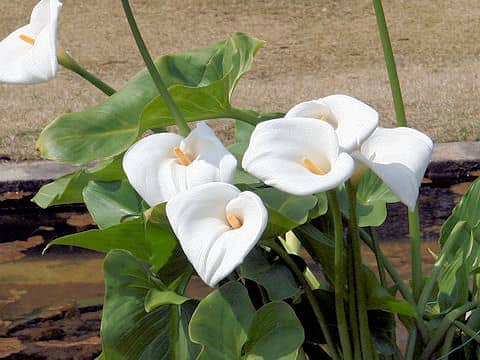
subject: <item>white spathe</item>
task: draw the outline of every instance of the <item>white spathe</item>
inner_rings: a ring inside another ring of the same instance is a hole
[[[332,189],[341,184],[353,174],[354,168],[354,160],[346,153],[340,153],[337,136],[333,127],[326,122],[311,118],[292,117],[270,120],[258,124],[252,133],[249,145],[243,157],[242,166],[245,170],[261,180],[266,184],[288,193],[296,195],[308,195]],[[320,170],[323,174],[318,174],[311,170]]]
[[[304,117],[321,119],[331,124],[335,129],[341,150],[349,153],[358,148],[362,142],[370,136],[378,125],[379,117],[378,113],[371,107],[364,103],[352,97],[345,95],[335,94],[316,100],[300,103],[287,112],[285,118],[298,117]]]
[[[19,84],[32,84],[47,81],[55,77],[58,65],[56,52],[56,38],[58,19],[62,6],[60,2],[56,0],[41,0],[34,8],[32,12],[29,24],[22,27],[13,32],[0,42],[0,82]]]
[[[194,130],[185,138],[173,133],[161,133],[148,136],[135,143],[125,154],[123,160],[123,168],[131,185],[147,203],[151,206],[167,201],[175,195],[193,187],[210,182],[232,182],[235,174],[237,162],[234,156],[230,154],[215,134],[204,122],[200,122]],[[192,163],[188,165],[183,165],[173,149],[178,147]]]
[[[410,128],[405,127],[391,128],[392,129],[378,127],[374,133],[362,144],[360,150],[353,153],[353,157],[371,169],[386,183],[399,199],[403,203],[408,207],[410,211],[414,211],[419,192],[419,188],[426,169],[430,161],[433,150],[433,143],[431,139],[420,131]]]
[[[166,205],[166,213],[172,228],[178,239],[183,250],[197,272],[204,282],[212,287],[231,273],[245,258],[261,237],[267,225],[268,219],[268,213],[261,199],[255,193],[247,191],[243,192],[231,184],[214,182],[195,187],[173,197]],[[233,229],[226,217],[233,216],[240,222],[241,226]]]

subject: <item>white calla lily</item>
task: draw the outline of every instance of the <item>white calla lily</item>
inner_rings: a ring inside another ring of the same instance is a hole
[[[16,30],[0,42],[0,82],[22,84],[32,84],[47,81],[55,77],[58,65],[57,61],[56,40],[58,18],[63,4],[56,0],[41,0],[34,8],[31,15],[30,23]]]
[[[123,168],[131,185],[151,207],[168,200],[177,194],[195,186],[210,182],[232,182],[235,174],[237,162],[234,156],[230,154],[214,133],[205,123],[202,122],[185,138],[173,133],[161,133],[148,136],[135,143],[126,153],[123,159]]]
[[[307,195],[325,191],[334,188],[342,183],[352,175],[354,170],[354,160],[346,153],[340,153],[337,136],[333,127],[329,123],[310,118],[286,118],[266,121],[257,125],[251,136],[249,146],[244,155],[242,163],[242,167],[247,171],[260,179],[266,184],[291,194],[298,195]]]
[[[268,219],[268,213],[262,201],[255,193],[247,191],[243,192],[231,184],[214,182],[198,186],[175,196],[166,204],[166,212],[172,228],[178,239],[184,252],[203,281],[212,287],[231,273],[244,259],[261,237],[267,225]]]
[[[366,104],[350,96],[337,94],[329,96],[316,100],[300,103],[287,112],[285,118],[300,117],[304,117],[320,119],[329,123],[335,128],[341,150],[349,153],[359,147],[362,142],[370,136],[378,125],[379,117],[377,112],[372,108]]]
[[[410,128],[403,127],[388,129],[379,127],[361,146],[360,151],[355,151],[352,155],[354,158],[373,170],[391,189],[400,200],[403,203],[412,211],[415,209],[416,203],[418,197],[420,185],[426,169],[430,161],[433,149],[433,142],[429,137],[417,130]]]

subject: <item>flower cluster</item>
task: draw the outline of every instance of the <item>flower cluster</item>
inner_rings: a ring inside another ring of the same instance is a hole
[[[302,103],[294,107],[282,118],[262,122],[254,129],[241,167],[268,185],[294,195],[314,194],[335,188],[366,167],[371,168],[411,210],[415,208],[419,187],[433,148],[432,141],[424,134],[409,128],[386,129],[378,127],[378,113],[368,105],[346,95],[333,95],[318,100]],[[201,278],[210,286],[214,286],[236,268],[259,240],[267,225],[268,213],[260,198],[252,192],[242,192],[231,184],[238,163],[207,125],[202,122],[185,138],[171,133],[155,134],[144,138],[132,146],[124,156],[123,166],[130,183],[151,207],[167,201],[166,212],[171,225],[185,253]]]
[[[403,127],[388,129],[378,127],[378,113],[369,106],[351,97],[344,95],[332,95],[321,99],[298,104],[287,113],[285,119],[278,119],[267,121],[258,125],[253,133],[242,163],[243,168],[267,184],[289,193],[299,195],[313,194],[334,188],[339,185],[366,166],[374,171],[391,189],[395,194],[412,212],[415,208],[420,184],[432,154],[433,146],[431,139],[424,134],[414,129]]]

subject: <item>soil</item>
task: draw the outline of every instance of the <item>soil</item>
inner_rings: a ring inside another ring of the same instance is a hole
[[[241,81],[232,101],[238,106],[265,111],[287,111],[293,104],[335,93],[346,93],[361,99],[380,110],[382,126],[393,126],[394,118],[389,85],[377,32],[371,0],[274,1],[146,0],[131,0],[132,6],[151,53],[158,56],[204,46],[238,30],[265,40],[267,45],[259,52],[252,71]],[[468,0],[440,0],[408,1],[386,1],[384,6],[403,90],[409,124],[425,132],[438,142],[480,139],[480,90],[480,2]],[[143,66],[118,1],[112,0],[64,0],[59,30],[59,43],[71,51],[81,64],[117,89]],[[35,158],[34,142],[42,128],[61,113],[80,110],[98,103],[104,96],[74,74],[61,68],[57,79],[48,83],[32,86],[0,85],[0,157],[15,159]],[[32,8],[38,0],[0,1],[0,39],[26,22]],[[232,134],[230,122],[217,122],[215,127],[224,140],[229,141]]]

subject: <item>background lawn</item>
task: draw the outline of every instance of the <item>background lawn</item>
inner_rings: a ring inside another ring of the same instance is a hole
[[[220,0],[132,0],[132,5],[152,54],[156,56],[204,46],[235,31],[241,31],[268,41],[258,55],[253,69],[240,83],[234,101],[236,105],[264,111],[285,111],[298,102],[336,93],[344,93],[357,97],[378,109],[384,126],[392,126],[394,122],[390,91],[372,7],[370,0],[285,1]],[[436,141],[480,140],[480,2],[468,0],[424,0],[420,1],[388,0],[384,4],[395,53],[410,125],[427,133]],[[65,0],[60,25],[60,43],[72,52],[79,62],[115,88],[121,87],[127,79],[142,68],[143,64],[135,46],[118,0]],[[74,74],[61,68],[58,78],[48,83],[32,86],[0,85],[0,154],[17,160],[35,158],[34,143],[41,129],[61,112],[78,111],[101,101],[104,95]],[[0,38],[27,22],[31,9],[38,0],[0,1]],[[228,142],[232,136],[229,122],[216,122],[216,131]]]

